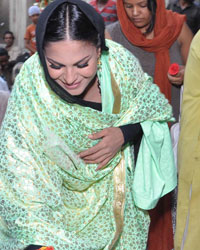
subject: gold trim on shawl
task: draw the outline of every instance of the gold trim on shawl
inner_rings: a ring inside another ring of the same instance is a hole
[[[111,84],[114,97],[114,101],[112,113],[114,114],[118,114],[120,112],[121,100],[121,94],[118,86],[113,76],[112,71],[111,74]]]
[[[108,249],[110,250],[113,249],[113,248],[121,233],[122,233],[124,221],[124,216],[125,196],[125,159],[123,154],[122,153],[122,158],[118,165],[115,168],[113,177],[114,179],[114,196],[113,209],[115,220],[116,227],[116,231],[113,239]]]

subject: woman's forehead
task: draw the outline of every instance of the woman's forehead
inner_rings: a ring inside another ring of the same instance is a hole
[[[59,63],[68,64],[72,61],[72,64],[86,57],[91,57],[97,50],[95,46],[87,42],[82,41],[78,41],[66,40],[65,41],[53,42],[48,43],[45,49],[45,56],[55,61],[58,61]]]

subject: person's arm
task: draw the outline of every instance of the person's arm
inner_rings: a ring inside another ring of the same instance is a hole
[[[175,242],[177,249],[181,246],[182,239],[186,228],[188,213],[193,214],[192,219],[194,225],[198,220],[198,214],[194,215],[199,209],[199,188],[199,170],[200,148],[200,76],[199,72],[200,64],[200,32],[198,32],[192,42],[187,64],[186,66],[184,82],[184,88],[181,121],[181,127],[178,148],[178,162],[179,178],[178,201],[177,203],[178,207]],[[198,249],[198,239],[199,231],[192,236],[187,234],[186,242],[191,240],[195,243],[191,249]],[[192,191],[193,192],[190,199],[188,194]],[[193,204],[192,211],[189,204]],[[189,227],[193,227],[191,223]]]
[[[39,245],[31,245],[27,246],[24,250],[37,250],[41,248],[43,246]]]
[[[181,122],[181,129],[179,143],[179,168],[181,167],[181,163],[184,165],[188,158],[194,157],[195,153],[200,151],[197,149],[199,144],[200,126],[199,127],[200,121],[200,77],[199,73],[200,63],[200,31],[199,31],[192,42],[187,64],[186,66],[184,82],[184,88],[182,105]]]
[[[118,127],[121,129],[121,130],[123,134],[124,138],[124,145],[128,143],[132,143],[134,146],[134,160],[136,165],[136,163],[138,154],[140,146],[141,141],[143,134],[142,125],[141,127],[140,123],[135,123],[137,124],[130,124]]]
[[[124,138],[124,145],[130,142],[131,143],[133,143],[135,145],[143,134],[142,128],[140,124],[141,123],[138,123],[134,124],[130,124],[118,127],[121,129],[121,130],[123,134]]]
[[[171,76],[173,75],[168,74],[168,78],[171,83],[177,85],[182,85],[184,77],[185,66],[184,66],[186,63],[188,55],[191,42],[193,38],[193,34],[189,27],[188,27],[186,23],[184,23],[182,27],[182,29],[178,38],[177,39],[178,42],[180,46],[182,60],[184,65],[181,65],[180,68],[179,73],[175,76]]]
[[[186,23],[184,23],[182,27],[182,29],[180,33],[180,34],[177,39],[181,49],[181,54],[184,65],[186,64],[187,59],[188,55],[191,42],[193,38],[193,34],[192,32]]]
[[[33,53],[37,52],[36,51],[35,48],[32,47],[30,41],[30,40],[25,39],[25,48],[26,48]]]
[[[36,49],[32,47],[31,42],[31,29],[29,25],[26,30],[26,32],[24,38],[25,44],[25,48],[27,48],[31,53],[35,53],[36,51]]]

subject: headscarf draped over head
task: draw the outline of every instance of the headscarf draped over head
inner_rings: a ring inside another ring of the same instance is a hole
[[[105,27],[103,19],[100,14],[97,13],[92,6],[81,0],[56,0],[47,6],[42,13],[39,18],[36,30],[36,36],[37,50],[42,64],[44,69],[46,79],[49,85],[54,92],[64,100],[71,103],[76,103],[80,104],[84,106],[84,101],[81,99],[77,97],[71,95],[53,80],[49,75],[45,59],[44,53],[44,49],[43,47],[45,34],[48,21],[52,14],[58,6],[59,6],[65,3],[73,4],[77,6],[87,17],[93,25],[99,34],[100,35],[101,43],[101,51],[107,51],[108,49],[106,46],[104,33]]]
[[[154,39],[146,39],[145,37],[138,28],[136,28],[127,15],[123,4],[123,0],[117,0],[117,9],[118,17],[120,24],[122,30],[127,39],[133,44],[145,50],[146,51],[155,53],[156,60],[154,81],[160,88],[161,92],[165,94],[169,101],[171,100],[171,85],[167,77],[167,74],[170,63],[169,49],[176,40],[180,33],[182,29],[183,24],[186,19],[185,15],[181,15],[170,10],[166,10],[164,0],[155,0],[157,3],[156,15],[154,29]]]

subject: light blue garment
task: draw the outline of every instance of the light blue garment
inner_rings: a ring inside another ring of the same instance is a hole
[[[171,139],[167,123],[159,122],[146,121],[141,123],[142,128],[144,134],[141,143],[135,170],[133,186],[134,198],[135,204],[139,207],[143,209],[151,209],[155,207],[159,199],[163,196],[171,191],[176,187],[177,183],[177,173],[174,161],[173,152],[172,147],[168,146],[171,144]]]
[[[7,83],[0,75],[0,92],[1,90],[4,91],[9,91],[7,84]]]

